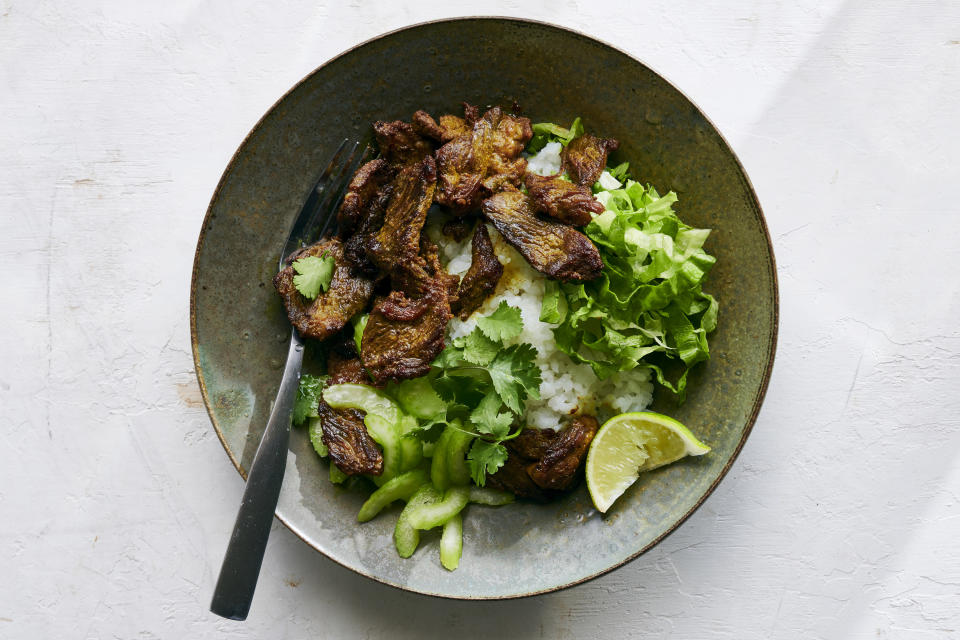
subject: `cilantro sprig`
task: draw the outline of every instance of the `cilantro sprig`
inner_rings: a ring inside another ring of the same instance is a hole
[[[292,414],[292,424],[299,425],[308,419],[318,417],[318,407],[326,377],[326,376],[319,377],[308,374],[303,374],[300,379],[296,397],[294,402]]]
[[[491,315],[478,318],[477,327],[481,333],[492,341],[499,341],[508,340],[520,335],[523,329],[522,317],[519,308],[508,305],[506,301],[502,301],[498,307]]]
[[[321,291],[326,292],[329,288],[332,279],[335,266],[335,259],[327,253],[320,257],[314,256],[309,256],[297,259],[292,265],[295,272],[293,282],[298,291],[306,298],[313,299],[317,297]]]
[[[527,399],[539,399],[539,388],[542,380],[540,368],[535,364],[536,350],[528,343],[505,345],[505,341],[511,340],[522,334],[523,326],[520,310],[503,302],[491,315],[477,319],[477,325],[471,333],[454,340],[433,363],[432,386],[447,404],[447,420],[458,418],[463,422],[465,431],[475,436],[467,457],[472,478],[477,485],[484,486],[487,474],[493,474],[505,463],[508,453],[503,442],[517,436],[522,428],[521,420]]]

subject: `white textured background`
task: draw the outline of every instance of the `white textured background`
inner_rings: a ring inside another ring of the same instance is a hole
[[[0,638],[575,638],[960,638],[960,277],[960,6],[955,2],[738,2],[722,7],[694,0],[639,3],[512,1],[477,3],[311,2],[60,2],[0,0],[0,619]],[[500,603],[455,603],[406,594],[353,575],[317,554],[279,525],[274,529],[252,614],[245,624],[218,620],[206,609],[242,488],[202,408],[189,350],[188,293],[193,250],[207,202],[232,152],[265,110],[296,81],[333,55],[381,32],[426,19],[480,12],[538,18],[581,29],[632,53],[668,77],[700,105],[732,143],[757,188],[772,233],[780,274],[782,323],[776,367],[763,412],[740,458],[714,495],[679,531],[637,561],[592,583],[550,596]]]

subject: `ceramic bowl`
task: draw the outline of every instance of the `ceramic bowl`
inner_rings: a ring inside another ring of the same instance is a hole
[[[271,282],[285,235],[326,159],[344,138],[368,138],[374,120],[409,119],[417,108],[436,114],[460,112],[460,103],[518,105],[535,121],[567,123],[579,115],[591,132],[621,141],[613,160],[628,160],[636,178],[679,194],[678,214],[690,225],[714,229],[706,247],[718,260],[705,288],[720,300],[720,326],[710,338],[711,358],[692,373],[686,402],[680,406],[658,393],[652,409],[678,418],[714,449],[708,456],[687,459],[644,475],[605,516],[595,511],[584,486],[548,505],[518,503],[501,509],[471,507],[464,521],[464,553],[459,569],[450,573],[439,565],[437,535],[427,535],[413,558],[399,559],[391,542],[396,510],[360,526],[355,519],[366,493],[330,484],[327,464],[313,452],[303,429],[294,429],[277,517],[309,545],[357,573],[403,589],[451,598],[496,599],[543,593],[586,581],[631,561],[677,528],[711,493],[741,450],[759,411],[773,363],[778,323],[776,274],[770,239],[756,196],[737,157],[705,115],[672,84],[633,57],[590,37],[548,24],[504,18],[466,18],[420,24],[372,39],[327,62],[297,84],[270,109],[239,147],[215,191],[197,245],[191,295],[192,342],[198,378],[214,428],[241,475],[251,462],[280,381],[290,328]]]

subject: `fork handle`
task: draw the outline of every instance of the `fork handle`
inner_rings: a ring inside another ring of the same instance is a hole
[[[291,415],[300,378],[304,344],[297,331],[293,330],[285,368],[275,402],[249,472],[241,504],[224,558],[210,607],[213,613],[232,620],[243,620],[247,617],[256,586],[284,475],[289,442]]]

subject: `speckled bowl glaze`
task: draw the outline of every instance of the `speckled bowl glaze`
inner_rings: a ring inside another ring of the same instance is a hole
[[[778,322],[776,273],[769,235],[755,194],[735,154],[698,108],[667,81],[632,57],[592,38],[548,24],[505,18],[468,18],[419,24],[368,41],[326,63],[299,83],[272,107],[241,144],[215,191],[197,245],[191,294],[192,343],[198,378],[214,428],[241,475],[251,462],[280,380],[290,327],[271,283],[285,235],[325,161],[343,138],[367,138],[372,120],[409,119],[415,109],[459,113],[461,100],[481,105],[518,103],[534,121],[568,122],[579,114],[590,131],[622,142],[613,160],[630,160],[634,175],[662,190],[679,192],[679,214],[691,225],[715,229],[706,248],[719,259],[706,287],[720,299],[720,325],[710,341],[711,359],[692,374],[687,401],[681,406],[659,393],[653,407],[682,421],[714,449],[708,456],[692,458],[644,475],[604,517],[594,510],[584,487],[549,505],[520,503],[502,508],[470,507],[464,523],[464,554],[458,571],[448,572],[438,563],[438,535],[428,534],[411,560],[397,557],[391,538],[397,509],[361,526],[355,520],[365,492],[338,487],[328,482],[328,466],[312,450],[304,430],[294,429],[277,517],[308,544],[344,566],[383,583],[424,594],[467,599],[510,598],[547,592],[586,581],[632,560],[677,528],[717,486],[743,445],[759,411],[773,363]]]

